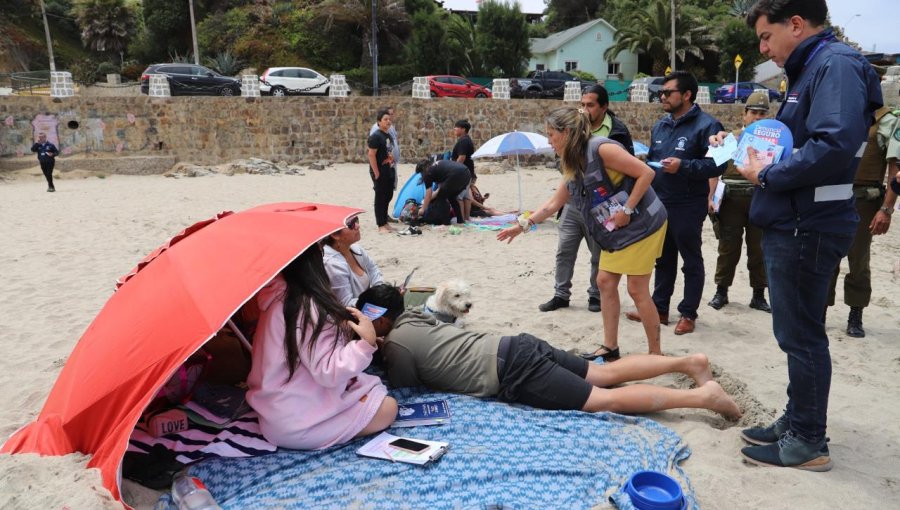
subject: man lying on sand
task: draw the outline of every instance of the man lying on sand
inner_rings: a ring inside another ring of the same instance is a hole
[[[383,284],[368,289],[359,296],[358,309],[372,304],[385,310],[372,320],[377,335],[385,337],[381,350],[390,383],[395,387],[426,386],[434,390],[459,393],[480,397],[494,397],[506,402],[517,402],[544,409],[581,410],[590,412],[647,413],[676,408],[703,408],[717,412],[731,419],[740,418],[741,411],[735,402],[712,377],[707,357],[703,354],[675,357],[652,355],[630,355],[611,363],[597,364],[553,347],[546,342],[526,333],[513,336],[500,336],[463,330],[439,321],[418,309],[404,311],[403,298],[398,288]],[[641,384],[612,387],[624,383],[676,372],[688,375],[697,385],[692,389],[677,389]]]

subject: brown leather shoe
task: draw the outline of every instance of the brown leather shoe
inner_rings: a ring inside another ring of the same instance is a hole
[[[633,321],[638,322],[642,322],[640,317],[638,313],[629,311],[624,314],[627,319]],[[669,325],[669,321],[668,314],[659,313],[659,318],[661,325]]]
[[[692,319],[682,316],[677,323],[673,333],[677,335],[682,335],[694,332],[695,326],[695,319]]]

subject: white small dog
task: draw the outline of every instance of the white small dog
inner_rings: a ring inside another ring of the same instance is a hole
[[[431,314],[440,321],[453,324],[459,327],[463,327],[461,318],[470,311],[472,306],[470,284],[460,279],[451,279],[438,284],[434,294],[428,297],[424,307],[424,311]]]

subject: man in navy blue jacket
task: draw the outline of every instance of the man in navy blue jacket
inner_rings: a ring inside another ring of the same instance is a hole
[[[774,334],[787,359],[789,380],[787,405],[783,416],[768,426],[743,430],[742,438],[755,445],[741,449],[746,461],[758,465],[826,471],[832,468],[826,437],[827,410],[832,368],[824,319],[830,279],[840,260],[847,254],[853,240],[858,220],[853,193],[853,182],[875,110],[883,104],[878,75],[859,53],[836,39],[831,30],[824,27],[827,16],[826,0],[759,0],[746,19],[760,39],[760,51],[785,69],[789,84],[786,98],[776,118],[790,127],[794,138],[795,153],[768,167],[758,162],[752,149],[748,151],[751,163],[740,171],[750,181],[758,185],[752,200],[750,221],[763,229],[763,252],[769,282]]]
[[[55,145],[47,140],[46,132],[39,133],[38,141],[33,144],[30,151],[37,153],[38,160],[44,176],[48,184],[47,192],[55,192],[55,189],[52,176],[55,164],[55,157],[58,156],[59,152]]]
[[[680,335],[693,332],[702,295],[705,273],[701,249],[701,234],[708,207],[709,179],[723,175],[726,165],[716,166],[712,158],[706,158],[710,136],[723,130],[722,124],[694,103],[698,88],[696,78],[686,71],[675,71],[665,77],[663,87],[659,92],[663,110],[668,113],[653,126],[648,161],[661,163],[653,183],[653,188],[665,206],[669,217],[662,255],[656,261],[653,300],[659,313],[661,324],[667,324],[671,297],[674,291],[679,254],[683,260],[684,296],[677,308],[681,316],[673,333]],[[626,317],[631,320],[640,321],[637,313],[627,312]]]

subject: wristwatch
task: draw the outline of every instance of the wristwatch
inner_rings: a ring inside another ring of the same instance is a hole
[[[622,212],[626,215],[629,216],[633,214],[634,212],[634,210],[633,209],[628,207],[629,206],[623,206]]]
[[[889,216],[891,216],[892,215],[894,211],[892,207],[884,206],[885,207],[881,207],[879,210]]]

